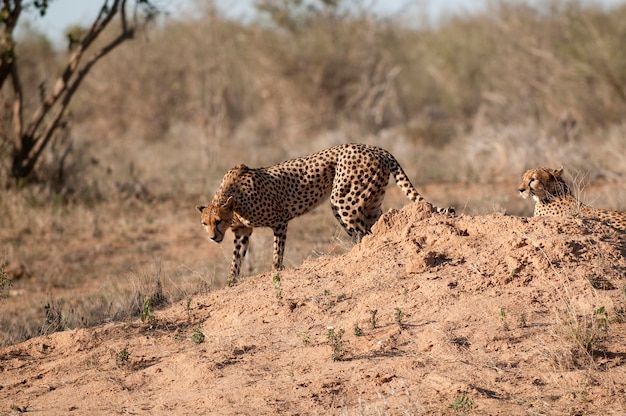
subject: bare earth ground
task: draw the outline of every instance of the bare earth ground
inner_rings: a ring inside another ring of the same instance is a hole
[[[342,255],[322,256],[281,272],[279,285],[269,272],[245,278],[234,287],[212,291],[155,311],[152,322],[136,320],[56,333],[0,349],[0,415],[26,411],[36,414],[436,414],[626,414],[625,236],[593,219],[524,218],[494,215],[448,217],[428,214],[419,203],[385,213],[369,237]],[[328,328],[346,333],[335,344],[339,360],[333,361]],[[190,238],[194,250],[201,250],[189,234],[181,233],[180,239]],[[196,342],[199,331],[205,335],[203,342]],[[363,331],[359,337],[355,332],[355,324]]]

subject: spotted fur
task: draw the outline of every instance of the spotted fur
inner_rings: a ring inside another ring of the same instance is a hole
[[[563,169],[553,169],[540,167],[525,172],[518,190],[523,198],[533,198],[536,202],[533,216],[579,216],[597,218],[617,229],[626,231],[626,212],[613,211],[586,206],[572,194],[569,187],[562,177]]]
[[[426,201],[413,186],[405,173],[394,157],[387,151],[378,147],[362,144],[345,144],[326,149],[314,154],[286,161],[269,167],[251,168],[241,164],[229,170],[224,177],[220,186],[209,206],[195,206],[201,215],[201,223],[213,241],[221,243],[227,229],[231,228],[235,236],[233,259],[229,275],[229,284],[234,283],[239,276],[242,260],[245,256],[254,227],[270,227],[274,234],[273,271],[282,269],[288,221],[310,211],[329,197],[333,214],[349,235],[357,242],[366,235],[382,213],[381,207],[390,175],[394,177],[397,184],[412,202]],[[433,206],[433,211],[453,214],[454,210],[450,208],[439,210]]]

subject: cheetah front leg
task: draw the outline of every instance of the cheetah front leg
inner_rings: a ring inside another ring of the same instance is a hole
[[[272,270],[277,271],[283,269],[283,261],[286,239],[287,223],[283,223],[273,227],[274,239],[274,244],[273,261]]]
[[[231,287],[237,280],[241,270],[241,264],[249,246],[249,237],[251,236],[253,229],[248,227],[243,227],[232,230],[235,234],[234,245],[233,258],[227,283]]]

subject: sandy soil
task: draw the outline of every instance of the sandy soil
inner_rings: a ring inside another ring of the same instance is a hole
[[[0,414],[192,414],[288,414],[292,415],[465,414],[511,415],[544,414],[626,414],[626,236],[592,219],[527,218],[493,215],[448,217],[430,214],[421,204],[413,204],[385,214],[368,237],[345,254],[304,261],[302,266],[281,271],[279,283],[270,272],[245,278],[234,287],[221,289],[154,311],[154,318],[61,332],[0,349]],[[344,334],[331,345],[329,333]]]

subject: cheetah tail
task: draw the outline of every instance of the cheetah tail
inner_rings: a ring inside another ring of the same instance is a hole
[[[390,153],[389,155],[389,159],[391,163],[391,172],[397,184],[402,190],[405,195],[413,202],[427,202],[425,198],[419,194],[400,165]],[[455,207],[440,208],[431,204],[431,206],[435,212],[452,216],[456,215]]]
[[[396,183],[407,197],[407,198],[413,202],[419,202],[426,201],[424,197],[421,196],[412,184],[410,180],[400,165],[394,157],[389,154],[391,165],[391,172],[396,182]]]

